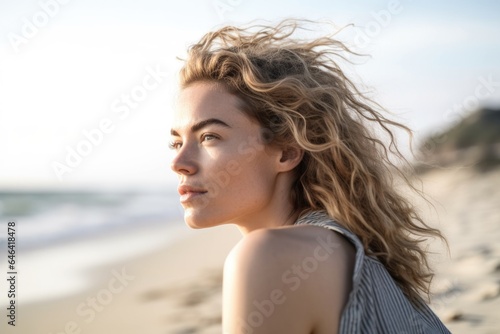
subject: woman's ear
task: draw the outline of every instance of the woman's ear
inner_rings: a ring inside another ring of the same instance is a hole
[[[281,151],[281,156],[279,162],[279,172],[287,172],[293,170],[301,161],[303,157],[303,150],[298,147],[294,146],[286,146]]]

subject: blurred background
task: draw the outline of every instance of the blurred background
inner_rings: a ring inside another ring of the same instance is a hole
[[[176,178],[169,168],[169,129],[176,93],[177,72],[188,47],[208,31],[227,24],[245,24],[258,18],[273,23],[289,17],[332,22],[339,28],[352,24],[337,36],[357,51],[368,55],[347,70],[366,91],[415,132],[414,149],[419,153],[414,163],[428,191],[438,203],[439,218],[430,217],[449,237],[453,255],[449,263],[441,266],[443,280],[436,287],[435,308],[456,332],[499,333],[498,315],[490,314],[494,305],[499,310],[500,266],[498,193],[500,146],[500,3],[493,1],[349,1],[268,1],[228,0],[158,1],[0,0],[0,268],[7,273],[7,223],[16,221],[19,325],[15,328],[2,321],[0,327],[13,333],[72,332],[72,319],[87,333],[143,332],[130,325],[119,328],[123,312],[108,292],[110,279],[125,283],[120,266],[140,257],[157,258],[156,268],[174,252],[159,250],[189,237],[197,236],[199,242],[210,238],[215,268],[221,265],[222,257],[238,237],[232,232],[221,230],[219,240],[185,228],[176,191]],[[157,290],[142,291],[140,283],[131,289],[152,303],[146,314],[161,317],[149,333],[184,333],[219,332],[220,314],[205,318],[207,305],[218,305],[220,276],[209,272],[206,280],[211,287],[187,287],[198,295],[177,297],[185,301],[182,307],[174,303],[159,307],[173,311],[196,306],[202,308],[182,321],[205,324],[171,327],[167,324],[182,322],[180,316],[165,317],[153,306],[169,294],[153,283]],[[7,282],[0,280],[0,305],[7,305]],[[176,276],[178,270],[170,267],[151,276]],[[406,137],[401,136],[402,151],[410,152]],[[149,270],[135,265],[137,278]],[[214,300],[199,297],[212,290]],[[474,313],[465,307],[466,303],[476,303]],[[121,323],[141,323],[140,316]],[[192,256],[193,267],[204,249]],[[143,305],[131,296],[130,305]],[[482,283],[478,292],[473,288],[479,279]],[[469,275],[480,267],[479,276]],[[58,320],[47,316],[56,312]],[[92,295],[99,301],[93,307]]]

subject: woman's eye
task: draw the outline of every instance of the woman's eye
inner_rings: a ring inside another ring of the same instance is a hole
[[[211,134],[204,134],[201,139],[203,140],[201,141],[211,141],[215,139],[218,139],[218,136]]]
[[[181,148],[182,147],[182,143],[179,141],[174,141],[169,143],[169,148],[173,150],[177,150]]]

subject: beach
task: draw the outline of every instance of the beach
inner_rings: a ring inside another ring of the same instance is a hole
[[[91,279],[93,285],[76,294],[64,294],[60,297],[38,296],[35,301],[25,303],[20,299],[17,308],[16,327],[8,326],[4,320],[0,326],[2,333],[54,333],[183,333],[200,332],[195,328],[203,328],[203,333],[220,333],[220,303],[221,269],[226,255],[240,237],[238,230],[230,225],[207,230],[189,230],[186,226],[174,229],[181,236],[162,247],[157,245],[154,250],[141,255],[116,261],[98,264],[85,272],[80,272],[80,276]],[[44,277],[25,277],[31,280],[30,284],[43,288],[42,284],[36,281],[49,281],[52,274],[56,276],[49,267],[37,273]],[[171,233],[173,228],[156,227],[147,233],[151,238],[162,232]],[[58,262],[68,255],[59,254],[50,261]],[[24,280],[24,272],[21,267],[19,271],[20,280]],[[23,283],[17,288],[22,295]],[[130,233],[122,237],[130,240]],[[141,238],[138,230],[133,233]],[[49,254],[57,254],[55,249]],[[213,302],[219,306],[213,307]],[[205,309],[198,308],[205,305]]]
[[[500,172],[498,168],[487,173],[479,173],[469,168],[451,168],[431,171],[423,176],[424,188],[434,207],[427,206],[426,216],[431,225],[440,228],[449,242],[449,253],[443,244],[434,243],[429,250],[436,253],[431,259],[431,263],[436,272],[432,287],[433,296],[432,307],[452,333],[474,333],[487,334],[500,333],[500,190]]]
[[[82,241],[81,247],[87,247],[82,258],[74,258],[73,261],[91,260],[85,272],[73,272],[75,282],[85,276],[85,283],[52,297],[41,294],[36,298],[18,302],[16,327],[8,326],[4,319],[0,325],[1,333],[49,334],[74,333],[108,334],[113,333],[132,334],[143,333],[154,334],[221,333],[221,291],[223,263],[228,252],[242,237],[235,226],[224,226],[203,230],[191,230],[179,222],[175,226],[176,238],[166,238],[163,245],[161,235],[174,231],[160,224],[148,230],[130,229],[122,235],[102,236],[100,243],[90,240]],[[423,213],[430,225],[441,229],[448,240],[450,252],[439,242],[431,242],[430,249],[434,254],[430,261],[437,274],[433,281],[432,307],[452,333],[474,333],[485,334],[500,333],[500,210],[498,206],[500,202],[500,169],[482,175],[469,169],[457,169],[450,170],[432,170],[422,176],[424,190],[434,206],[419,201]],[[122,245],[123,251],[117,246],[111,247],[120,255],[135,238],[143,242],[151,241],[150,249],[146,247],[140,255],[124,254],[99,261],[104,255],[98,252],[90,253],[89,249],[99,249],[100,245]],[[36,271],[27,269],[18,275],[26,287],[43,289],[41,282],[50,281],[52,275],[57,275],[57,269],[40,267]],[[56,268],[72,261],[67,246],[61,246],[59,255],[56,248],[45,254],[54,258],[45,260]],[[28,253],[24,260],[20,255],[20,262],[30,263]],[[23,284],[19,284],[19,295],[23,294]],[[64,289],[64,282],[60,280],[59,285]]]

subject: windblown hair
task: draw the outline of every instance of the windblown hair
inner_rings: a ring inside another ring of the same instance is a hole
[[[395,190],[393,173],[397,171],[407,185],[416,190],[402,168],[392,161],[395,157],[408,164],[396,145],[393,127],[412,133],[406,126],[390,120],[382,114],[383,109],[360,91],[339,67],[338,62],[353,53],[344,44],[330,36],[309,40],[297,39],[294,34],[301,29],[300,21],[286,20],[275,26],[253,26],[246,28],[227,26],[205,35],[198,43],[191,46],[180,74],[180,87],[184,88],[194,83],[211,81],[221,84],[243,101],[243,111],[260,123],[263,128],[271,131],[269,145],[296,145],[304,151],[303,159],[296,169],[296,177],[290,196],[296,212],[301,214],[311,210],[323,210],[358,236],[363,243],[366,253],[377,257],[410,300],[418,304],[422,295],[428,297],[432,274],[422,242],[429,236],[443,238],[439,231],[428,226],[421,218],[413,204]],[[374,134],[377,130],[388,137],[388,143]]]

